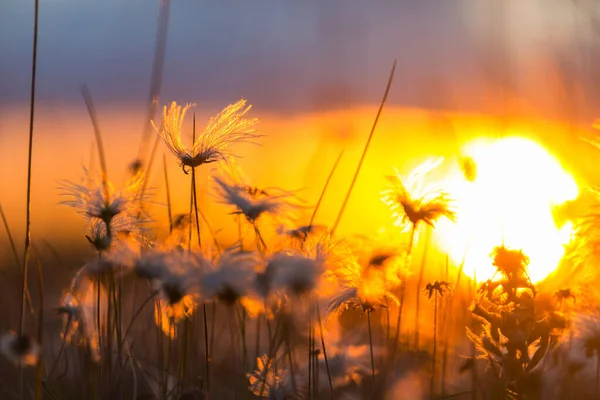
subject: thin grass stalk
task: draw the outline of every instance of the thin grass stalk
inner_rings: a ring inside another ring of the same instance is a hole
[[[210,371],[211,353],[209,353],[208,327],[207,320],[207,311],[206,304],[207,303],[203,302],[203,317],[204,339],[205,361],[206,375],[206,379],[207,391],[210,397],[211,382],[210,379],[211,378]],[[214,327],[214,321],[213,324]]]
[[[97,326],[98,342],[99,354],[103,354],[104,345],[104,341],[102,340],[101,321],[101,287],[100,276],[98,276],[96,282],[96,320]],[[102,386],[102,364],[99,362],[97,370],[97,379],[98,391],[101,391]]]
[[[114,314],[112,299],[114,292],[114,288],[112,280],[108,272],[104,277],[105,282],[108,288],[107,295],[107,307],[106,330],[106,346],[104,360],[107,360],[106,365],[107,372],[106,377],[107,383],[106,388],[108,393],[110,394],[112,389],[112,350],[113,328],[113,312]]]
[[[212,302],[211,307],[211,312],[210,329],[211,327],[210,336],[210,348],[209,346],[210,353],[208,354],[214,354],[215,340],[216,315],[217,309],[217,302]]]
[[[401,329],[402,315],[405,296],[406,290],[406,284],[405,279],[403,279],[400,286],[400,291],[397,321],[396,322],[396,327],[393,345],[391,355],[389,359],[386,371],[388,371],[392,369],[395,361]],[[411,261],[411,257],[415,238],[417,230],[417,224],[413,224],[410,232],[408,248],[405,257],[405,268],[408,268]],[[385,374],[382,374],[383,378],[381,379],[385,379]]]
[[[146,305],[158,295],[159,291],[155,290],[147,297],[137,309],[134,313],[127,327],[123,336],[123,341],[126,340],[127,336],[128,336],[133,326],[135,321],[142,311]]]
[[[170,0],[161,0],[160,5],[157,34],[156,38],[153,63],[151,77],[147,113],[144,123],[144,127],[142,133],[142,137],[138,153],[138,161],[143,163],[146,151],[147,144],[151,131],[151,121],[155,115],[161,89],[164,63],[166,50],[169,16]]]
[[[164,381],[165,369],[165,355],[164,340],[163,325],[163,321],[162,317],[156,317],[161,316],[162,312],[160,299],[155,298],[153,304],[154,302],[153,313],[154,313],[153,318],[156,318],[157,322],[155,325],[156,327],[157,340],[159,348],[159,353],[160,357],[159,362],[161,368],[159,370],[159,389],[162,393],[162,388],[160,387]],[[132,322],[129,326],[133,326]],[[127,332],[125,336],[127,338]]]
[[[173,223],[172,210],[170,190],[168,175],[167,168],[166,158],[166,154],[164,152],[163,154],[163,169],[165,182],[166,194],[167,206],[167,210],[169,222],[169,234],[171,234],[173,230]]]
[[[256,326],[255,347],[255,355],[254,360],[258,359],[260,355],[261,329],[261,314],[258,314],[256,318]]]
[[[317,315],[318,323],[319,325],[321,344],[327,373],[331,396],[333,400],[336,398],[331,375],[326,349],[324,338],[323,330],[320,311],[320,307],[317,299],[315,300]]]
[[[434,317],[433,326],[434,330],[433,335],[433,345],[432,364],[429,393],[431,398],[434,392],[435,367],[437,347],[437,324],[438,302],[438,294],[436,290],[434,297]]]
[[[372,331],[371,322],[371,313],[370,309],[367,313],[368,330],[369,338],[370,357],[371,365],[372,380],[373,388],[373,396],[376,397],[377,391],[377,384],[375,376],[375,367],[373,349]]]
[[[308,302],[308,315],[309,327],[308,334],[309,332],[308,339],[308,399],[311,400],[313,396],[313,389],[312,385],[313,381],[312,377],[313,369],[313,352],[314,348],[313,337],[312,310],[312,295]]]
[[[449,320],[451,325],[453,321],[450,318],[450,313],[452,312],[454,301],[454,294],[450,294],[450,295],[443,304],[444,304],[442,330],[444,333],[444,345],[442,359],[441,388],[441,394],[445,396],[445,385],[447,368],[448,352],[448,346],[449,340],[452,334],[451,326],[449,326]],[[445,281],[449,283],[449,259],[448,254],[446,254],[445,267]]]
[[[89,90],[86,85],[82,85],[80,90],[89,115],[91,120],[96,141],[101,169],[103,186],[105,198],[105,202],[110,202],[109,196],[108,179],[107,166],[103,143],[101,132],[97,118],[94,104]],[[107,230],[110,230],[109,226],[107,226]]]
[[[415,348],[418,352],[419,348],[419,322],[420,304],[421,292],[420,292],[423,282],[424,273],[425,267],[427,260],[427,256],[430,244],[431,238],[431,229],[427,227],[425,240],[423,254],[420,265],[418,282],[417,283],[416,305],[415,308],[415,323],[414,332]]]
[[[238,240],[240,248],[240,252],[243,252],[244,250],[244,245],[242,231],[242,227],[241,214],[237,214],[236,218],[237,220]]]
[[[10,229],[8,223],[6,216],[0,203],[0,215],[3,221],[4,226],[6,231],[14,258],[15,258],[16,266],[19,272],[23,271],[22,270],[22,266],[19,260],[18,252],[16,248],[14,240]],[[29,307],[30,312],[33,316],[34,312],[33,305],[28,287],[25,287],[26,291],[26,302]]]
[[[181,357],[178,357],[179,362],[178,371],[178,381],[176,387],[176,396],[178,399],[185,385],[187,360],[188,346],[188,340],[190,325],[190,321],[188,316],[184,320],[183,334],[182,347],[182,352]]]
[[[598,400],[600,393],[600,353],[597,352],[596,355],[596,397]]]
[[[239,374],[240,365],[237,360],[241,361],[238,351],[241,346],[239,342],[239,336],[235,334],[237,330],[235,325],[239,316],[236,309],[236,315],[234,315],[234,308],[231,306],[227,306],[228,310],[228,321],[230,337],[230,341],[234,363],[233,361],[234,369],[235,374]],[[238,395],[239,389],[237,382],[234,385],[234,399],[237,399]]]
[[[171,350],[175,336],[175,327],[174,320],[171,316],[169,319],[169,332],[167,346],[166,359],[164,367],[164,376],[162,392],[163,394],[163,400],[167,400],[168,387],[170,366],[171,354]]]
[[[310,219],[309,221],[308,228],[312,227],[318,211],[324,198],[325,194],[333,176],[340,162],[344,152],[344,149],[342,149],[339,154],[327,178],[318,200],[316,204]],[[308,236],[308,229],[304,236],[304,242]]]
[[[205,352],[205,357],[206,379],[207,388],[209,395],[211,386],[210,379],[210,360],[211,356],[209,352],[209,342],[208,331],[207,310],[206,303],[204,300],[202,305],[203,313],[204,336]],[[195,218],[197,233],[198,246],[201,247],[201,242],[200,229],[198,209],[197,201],[195,168],[192,168],[192,175],[193,197],[195,213]]]
[[[65,328],[63,331],[62,339],[60,348],[57,356],[53,362],[51,367],[48,373],[48,380],[52,379],[52,378],[57,367],[66,345],[66,339],[73,320],[73,318],[70,314],[67,319],[67,323],[65,324]],[[66,359],[68,363],[68,356]]]
[[[44,289],[42,265],[39,257],[39,253],[36,252],[37,273],[39,297],[38,318],[37,340],[40,348],[43,348],[44,322]],[[35,396],[36,400],[43,400],[43,380],[44,366],[43,357],[39,356],[36,367]]]
[[[256,223],[253,223],[253,228],[254,228],[257,246],[257,251],[262,254],[267,251],[267,246],[265,241]],[[262,246],[262,251],[261,248],[261,244]]]
[[[269,320],[265,318],[269,334],[269,347],[266,366],[263,373],[264,377],[261,384],[261,388],[259,392],[259,397],[262,397],[266,386],[266,377],[267,379],[270,364],[275,362],[274,359],[275,354],[277,353],[278,347],[275,347],[277,335],[278,335],[281,324],[282,319],[281,315],[277,315],[277,323],[273,332],[271,328]]]
[[[36,82],[37,60],[38,27],[39,13],[39,0],[35,0],[34,11],[33,38],[33,47],[31,77],[30,106],[29,124],[28,155],[26,201],[26,216],[25,227],[24,252],[22,272],[21,302],[20,319],[18,334],[22,336],[24,332],[25,314],[25,305],[26,301],[29,253],[30,243],[31,205],[32,160],[33,150],[33,138],[34,126],[35,104],[35,90]],[[22,399],[24,387],[24,371],[22,363],[19,363],[19,392]]]
[[[241,310],[240,331],[241,335],[242,347],[242,360],[243,360],[242,364],[244,374],[248,369],[248,356],[247,339],[246,334],[247,312],[245,308],[238,303],[238,309],[242,309]]]
[[[298,396],[298,388],[296,383],[295,364],[294,366],[293,355],[293,351],[290,340],[289,329],[285,339],[287,348],[288,361],[289,365],[291,379],[292,387],[293,392],[296,397]]]
[[[379,119],[388,95],[394,75],[397,62],[395,58],[394,60],[390,74],[386,88],[372,127],[356,170],[339,212],[331,230],[331,236],[333,236],[339,224],[357,179],[371,142]]]

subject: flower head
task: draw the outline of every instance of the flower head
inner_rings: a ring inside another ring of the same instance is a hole
[[[226,107],[214,117],[210,119],[205,129],[196,139],[191,149],[186,148],[183,144],[181,139],[184,116],[192,104],[187,104],[183,107],[172,101],[170,108],[164,107],[162,124],[159,129],[153,124],[158,134],[162,137],[170,151],[177,157],[183,170],[187,174],[187,167],[194,168],[204,164],[220,161],[225,161],[232,156],[230,148],[233,144],[240,142],[248,142],[252,143],[260,136],[255,134],[253,126],[257,123],[258,118],[246,118],[245,116],[251,108],[250,104],[246,106],[247,101],[243,99]]]
[[[269,195],[259,192],[248,190],[248,187],[232,182],[228,182],[224,179],[220,177],[214,177],[216,184],[217,193],[222,203],[235,207],[233,214],[244,215],[249,222],[254,224],[261,215],[268,214],[285,219],[291,218],[296,205],[289,201],[290,194],[285,192],[275,195]]]
[[[8,332],[0,337],[0,350],[4,356],[10,360],[15,365],[21,365],[36,366],[40,352],[40,348],[36,341],[28,336],[22,335],[20,336],[13,332]]]
[[[504,246],[496,246],[491,255],[493,259],[493,264],[501,274],[507,277],[516,277],[524,275],[526,273],[526,269],[529,263],[529,258],[520,250],[510,249]]]
[[[114,218],[123,214],[129,214],[129,216],[137,216],[140,211],[140,204],[142,200],[142,189],[144,181],[144,175],[141,171],[127,181],[123,189],[117,191],[111,183],[103,181],[100,177],[94,176],[84,167],[84,175],[81,183],[75,183],[65,180],[60,182],[59,188],[64,196],[70,197],[61,203],[72,207],[79,213],[89,219],[97,218],[105,223],[110,228]],[[120,224],[127,225],[122,220]]]
[[[435,294],[441,296],[445,295],[444,294],[447,290],[451,290],[452,286],[452,284],[448,282],[444,281],[436,281],[433,283],[428,283],[424,289],[424,290],[427,294],[429,299]]]
[[[292,254],[284,252],[278,252],[270,256],[267,268],[272,272],[272,281],[270,282],[275,290],[286,290],[289,294],[300,295],[310,292],[316,288],[319,282],[319,279],[325,270],[324,260],[319,257],[313,258],[298,254]]]
[[[247,374],[249,381],[249,390],[255,395],[261,397],[265,397],[270,400],[282,400],[295,398],[296,392],[293,386],[302,386],[305,378],[301,376],[293,376],[288,369],[283,367],[281,362],[276,362],[280,360],[275,360],[266,355],[257,358],[257,368],[252,374]],[[304,392],[299,387],[298,392]]]
[[[203,295],[207,298],[217,298],[226,304],[232,304],[244,297],[252,293],[255,282],[256,273],[255,269],[259,261],[256,254],[249,252],[238,252],[228,251],[219,257],[213,269],[204,272],[200,283]]]
[[[440,158],[426,161],[426,162],[417,167],[405,180],[397,170],[395,175],[387,177],[390,183],[390,187],[382,192],[382,199],[390,208],[397,225],[404,225],[408,220],[413,226],[422,221],[429,225],[433,226],[438,218],[445,217],[454,221],[456,216],[455,212],[451,207],[452,200],[447,192],[431,185],[426,185],[424,181],[426,176],[435,168],[440,165],[443,159]]]

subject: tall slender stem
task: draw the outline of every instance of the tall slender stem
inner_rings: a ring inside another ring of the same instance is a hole
[[[207,314],[206,301],[202,303],[203,314],[204,340],[206,379],[207,390],[210,395],[211,382],[210,381],[210,362],[209,343]],[[196,181],[195,168],[192,167],[191,171],[192,175],[192,192],[193,204],[195,212],[195,219],[197,234],[198,245],[201,249],[201,241],[199,217],[198,206],[197,202]],[[195,113],[194,115],[194,142],[195,140]],[[192,224],[191,217],[191,211],[190,214],[190,224]],[[191,241],[191,226],[190,228],[190,243]]]
[[[401,323],[404,301],[406,289],[406,284],[405,279],[403,279],[400,288],[400,296],[399,301],[398,314],[396,324],[396,329],[394,338],[394,342],[392,344],[391,356],[390,356],[386,370],[389,371],[393,366],[395,360],[401,328]],[[408,246],[405,258],[405,268],[408,269],[411,261],[411,256],[415,238],[417,230],[417,224],[413,224],[411,229]],[[382,374],[384,378],[385,380],[385,374]]]
[[[169,223],[169,233],[171,234],[173,230],[173,222],[172,211],[170,191],[169,181],[168,176],[166,162],[166,156],[163,152],[163,167],[165,182],[166,194],[167,204],[167,208]]]
[[[25,229],[24,252],[22,272],[21,303],[19,328],[18,332],[19,338],[24,334],[25,312],[25,306],[28,292],[27,287],[28,267],[30,243],[31,203],[32,162],[35,106],[35,92],[36,82],[37,60],[38,27],[39,11],[39,0],[35,0],[34,13],[33,36],[33,48],[31,78],[30,105],[29,126],[28,161],[26,199],[26,214]],[[19,393],[23,399],[24,383],[24,372],[22,362],[19,365]]]
[[[344,150],[341,150],[327,178],[318,200],[316,204],[310,219],[309,222],[308,227],[311,228],[313,224],[327,189],[334,174],[344,153]],[[304,236],[305,241],[309,233],[307,229]]]
[[[89,90],[85,84],[81,88],[81,93],[91,120],[97,145],[98,154],[101,168],[103,188],[104,190],[104,199],[107,204],[110,201],[109,196],[110,194],[108,184],[107,164],[104,149],[102,137],[93,101]],[[109,229],[108,225],[106,229]]]
[[[383,98],[377,113],[368,138],[349,188],[346,194],[340,210],[331,230],[331,236],[333,236],[337,228],[342,217],[347,204],[354,186],[357,180],[360,171],[368,150],[371,141],[374,135],[375,130],[391,87],[397,62],[395,58],[394,60],[390,74]]]
[[[371,313],[370,309],[367,313],[368,327],[369,341],[370,353],[370,357],[372,373],[373,394],[376,395],[377,391],[377,385],[375,375],[375,367],[373,351],[372,329],[371,326]]]
[[[414,334],[415,344],[415,348],[418,352],[419,348],[419,316],[420,308],[421,288],[423,281],[425,266],[427,261],[427,257],[430,241],[431,236],[431,232],[430,228],[427,228],[423,254],[420,265],[419,276],[417,284],[416,304],[415,311],[416,315],[415,320],[415,329]]]
[[[321,343],[322,348],[324,357],[328,380],[329,385],[332,399],[335,400],[335,394],[333,385],[331,375],[326,349],[324,338],[323,330],[320,311],[320,307],[317,299],[315,301],[317,313],[317,317],[319,326]]]
[[[596,397],[598,400],[600,393],[600,353],[596,353]]]
[[[37,337],[38,345],[43,349],[44,323],[44,293],[43,272],[41,262],[39,258],[39,253],[36,252],[36,257],[38,277],[39,302],[38,317],[38,333]],[[36,400],[42,400],[43,396],[42,386],[43,382],[42,379],[44,368],[43,357],[39,357],[36,367],[36,372],[35,395]]]
[[[432,366],[430,380],[430,389],[429,387],[430,399],[433,394],[434,385],[435,367],[436,358],[437,344],[437,322],[438,300],[438,293],[436,290],[434,300],[434,317],[433,326],[434,330],[433,335],[433,347],[432,362]]]
[[[154,117],[159,99],[160,91],[162,84],[162,74],[166,50],[167,37],[169,17],[169,10],[170,0],[160,0],[160,6],[159,17],[152,70],[148,102],[148,106],[142,134],[142,138],[138,152],[138,161],[143,164],[146,155],[147,145],[151,129],[151,121]]]

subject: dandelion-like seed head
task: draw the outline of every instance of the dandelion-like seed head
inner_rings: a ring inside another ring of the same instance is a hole
[[[218,197],[221,202],[234,207],[233,214],[237,214],[244,215],[249,222],[253,224],[264,214],[269,214],[279,219],[287,220],[293,218],[296,205],[290,201],[290,194],[285,194],[269,196],[267,195],[258,196],[248,192],[246,187],[239,185],[234,182],[227,182],[224,178],[218,177],[214,177]]]
[[[129,180],[121,191],[117,191],[111,183],[100,177],[92,175],[88,170],[84,168],[84,175],[80,183],[75,183],[68,181],[61,181],[59,187],[62,195],[70,198],[61,203],[72,207],[79,213],[83,215],[87,218],[96,218],[102,221],[109,227],[114,218],[124,212],[128,212],[132,215],[140,211],[140,203],[142,200],[142,190],[144,179],[144,174],[139,172]]]
[[[269,259],[270,268],[274,270],[273,285],[276,289],[283,289],[294,295],[299,296],[309,292],[313,290],[317,287],[319,280],[325,269],[323,261],[318,258],[310,258],[302,255],[280,252],[272,255]]]
[[[233,144],[243,142],[253,143],[260,136],[254,133],[254,126],[259,120],[255,118],[247,118],[246,114],[252,109],[244,98],[226,107],[215,116],[211,118],[203,132],[198,136],[190,149],[184,146],[181,139],[184,118],[186,113],[193,104],[182,106],[173,101],[169,107],[164,106],[162,125],[158,128],[153,124],[156,130],[172,153],[177,157],[184,172],[188,173],[187,168],[194,168],[204,164],[220,161],[224,161],[233,156],[230,149]]]
[[[526,273],[526,269],[529,264],[529,258],[520,250],[510,249],[504,246],[496,246],[491,255],[493,259],[492,263],[504,276],[511,277],[521,276]]]
[[[206,271],[201,278],[201,284],[202,292],[206,298],[211,298],[215,297],[226,304],[232,305],[245,296],[251,294],[255,281],[256,274],[255,270],[256,266],[259,262],[256,254],[251,252],[238,252],[230,250],[219,257],[213,269]]]
[[[452,207],[453,201],[447,192],[440,188],[425,184],[425,178],[431,171],[441,164],[444,159],[440,158],[426,161],[414,170],[405,180],[397,170],[395,176],[388,176],[389,187],[382,192],[382,201],[389,206],[397,225],[407,227],[406,222],[410,222],[414,227],[421,221],[434,227],[437,220],[443,216],[455,222],[456,214]]]
[[[36,366],[40,352],[40,348],[36,341],[28,336],[24,335],[19,335],[14,332],[7,332],[0,339],[0,349],[6,358],[16,365],[21,365]]]
[[[423,290],[427,293],[429,300],[435,294],[439,296],[443,296],[446,291],[450,291],[452,288],[452,284],[446,281],[435,281],[435,282],[427,284]]]

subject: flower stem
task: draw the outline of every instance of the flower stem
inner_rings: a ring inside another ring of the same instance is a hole
[[[31,78],[30,105],[29,128],[28,159],[26,205],[25,238],[22,274],[21,301],[20,320],[18,334],[20,338],[24,334],[25,306],[28,291],[27,284],[30,239],[31,207],[31,192],[32,170],[33,137],[34,127],[35,103],[36,72],[37,68],[37,53],[38,31],[39,7],[39,0],[35,0],[34,13],[33,38],[33,48]],[[19,393],[23,399],[24,391],[24,372],[22,362],[19,365]]]
[[[419,316],[420,308],[421,288],[423,281],[425,265],[426,265],[431,236],[431,230],[428,228],[426,232],[426,237],[424,247],[423,255],[421,259],[419,274],[417,285],[416,303],[415,310],[416,315],[415,320],[415,329],[414,334],[415,344],[415,348],[418,352],[419,348]]]
[[[328,379],[331,395],[332,399],[335,400],[335,394],[333,385],[331,375],[326,349],[324,338],[323,329],[321,320],[320,307],[317,299],[315,301],[317,313],[317,317],[319,326],[321,343]]]
[[[435,367],[436,358],[437,342],[437,322],[438,300],[438,293],[436,290],[434,300],[434,313],[433,330],[434,328],[433,337],[433,347],[432,362],[432,366],[430,380],[430,389],[429,387],[430,399],[433,394],[434,385]]]
[[[372,375],[373,393],[374,397],[376,397],[377,389],[377,385],[375,375],[375,367],[373,351],[372,331],[371,324],[371,313],[370,309],[367,313],[368,327],[369,338],[370,356]]]
[[[168,176],[166,162],[166,156],[163,152],[163,168],[165,181],[166,195],[167,204],[167,208],[169,223],[169,234],[171,234],[173,230],[173,222],[172,211],[170,191],[169,181]]]

